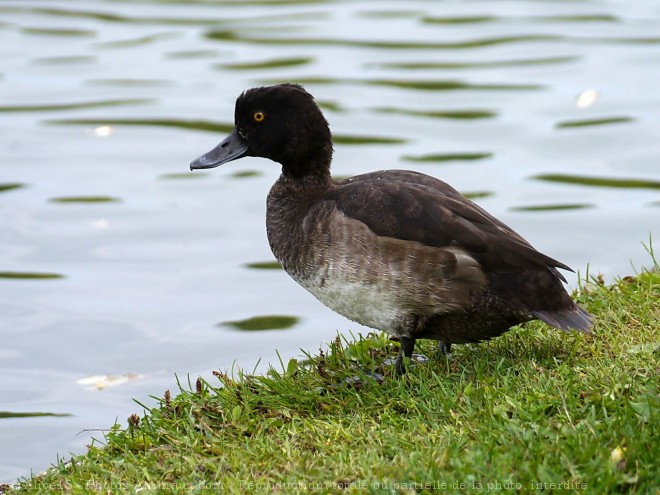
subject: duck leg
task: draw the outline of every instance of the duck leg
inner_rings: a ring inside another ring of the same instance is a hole
[[[395,362],[395,373],[400,376],[406,372],[406,369],[404,361],[404,357],[411,358],[414,350],[416,339],[409,337],[399,337],[400,344],[400,348],[399,353]]]
[[[447,357],[451,357],[451,346],[452,346],[451,342],[446,343],[442,341],[438,341],[438,351],[443,355]]]

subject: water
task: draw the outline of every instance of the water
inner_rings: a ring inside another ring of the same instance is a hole
[[[586,266],[611,278],[650,263],[640,243],[658,231],[660,208],[660,121],[660,4],[653,0],[630,2],[621,0],[468,2],[378,1],[179,1],[0,1],[0,337],[0,410],[12,413],[54,413],[66,415],[0,418],[0,481],[42,470],[59,456],[81,451],[99,431],[141,409],[131,398],[153,405],[149,396],[177,390],[175,374],[183,381],[234,365],[259,371],[282,358],[313,352],[339,332],[366,332],[323,307],[272,265],[264,227],[265,196],[279,169],[265,160],[245,159],[209,173],[188,173],[188,162],[217,143],[231,127],[235,97],[247,87],[281,81],[303,82],[322,104],[336,136],[335,174],[345,176],[383,168],[412,168],[445,179],[519,231],[541,250],[584,272]],[[116,382],[107,383],[93,375],[112,375]]]

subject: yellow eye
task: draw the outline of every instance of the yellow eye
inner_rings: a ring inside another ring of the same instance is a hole
[[[265,117],[265,114],[262,112],[255,112],[253,116],[253,118],[256,122],[260,122],[264,121]]]

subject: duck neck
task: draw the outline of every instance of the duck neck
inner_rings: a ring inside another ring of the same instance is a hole
[[[322,188],[329,187],[332,181],[330,170],[330,166],[332,150],[319,153],[313,158],[308,158],[298,161],[289,161],[282,165],[282,180],[288,183],[296,184],[298,187],[309,188]]]

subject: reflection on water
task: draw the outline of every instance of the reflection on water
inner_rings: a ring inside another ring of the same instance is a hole
[[[234,321],[229,321],[218,324],[224,326],[228,326],[240,330],[249,331],[276,330],[289,329],[298,323],[299,319],[298,317],[277,315],[268,315],[264,316],[255,316],[247,319]]]
[[[241,179],[246,178],[250,178],[259,176],[263,175],[263,173],[257,170],[239,170],[241,171],[237,171],[230,174],[231,177]]]
[[[352,134],[348,135],[340,134],[333,134],[333,143],[339,145],[373,145],[377,144],[382,145],[403,144],[407,142],[407,140],[403,138],[376,136],[371,136]]]
[[[592,186],[600,187],[623,188],[660,189],[660,181],[635,179],[615,178],[593,177],[575,176],[559,174],[540,174],[532,178],[543,181]]]
[[[494,192],[488,191],[480,191],[468,192],[462,191],[462,194],[467,198],[472,200],[476,200],[485,198],[490,197],[494,195]]]
[[[5,192],[6,192],[18,189],[25,187],[27,185],[20,183],[6,183],[4,184],[0,183],[0,193]]]
[[[18,418],[41,417],[47,416],[50,417],[63,417],[72,416],[71,414],[63,413],[41,412],[20,412],[0,411],[0,419],[11,418]]]
[[[143,86],[147,87],[156,86],[173,85],[175,82],[168,80],[144,79],[120,79],[114,78],[112,79],[89,79],[85,81],[85,85],[94,86]]]
[[[197,173],[193,174],[189,173],[170,173],[158,175],[160,179],[169,180],[180,180],[197,179],[206,178],[209,174],[201,172],[203,173]]]
[[[408,79],[404,80],[398,79],[377,79],[365,81],[365,83],[370,85],[387,86],[398,88],[411,89],[429,91],[454,91],[458,90],[465,91],[515,91],[538,90],[543,89],[543,85],[529,84],[479,84],[456,80],[414,80]]]
[[[67,29],[45,28],[22,28],[21,31],[24,34],[33,34],[43,36],[79,36],[92,37],[96,34],[94,31],[77,29]]]
[[[539,90],[544,86],[532,84],[478,84],[457,80],[450,79],[444,80],[380,79],[365,80],[355,79],[340,79],[309,77],[297,77],[296,82],[305,85],[316,84],[314,85],[328,84],[333,85],[340,84],[347,84],[381,86],[426,91],[516,91]],[[287,78],[273,78],[260,81],[265,84],[274,84],[290,82]]]
[[[111,106],[130,105],[154,103],[154,99],[124,99],[122,100],[110,100],[86,102],[65,103],[36,105],[16,105],[0,106],[0,112],[38,112],[59,111],[98,108]]]
[[[526,16],[483,16],[449,17],[423,17],[422,21],[426,23],[441,24],[466,24],[500,22],[506,22],[523,21],[527,23],[532,23],[539,22],[543,23],[550,22],[556,23],[587,22],[619,22],[618,18],[614,16],[605,14],[585,14],[581,15],[554,15],[550,16],[546,15]]]
[[[236,364],[251,370],[261,357],[261,370],[281,356],[298,356],[343,332],[365,330],[329,311],[287,277],[269,251],[264,225],[265,196],[279,169],[263,159],[246,159],[206,174],[187,170],[191,159],[217,144],[232,128],[234,100],[247,87],[274,82],[304,82],[323,108],[335,136],[335,178],[386,168],[412,168],[442,178],[509,224],[547,254],[576,268],[620,276],[648,261],[640,245],[657,226],[660,180],[658,164],[660,15],[656,1],[516,2],[335,1],[195,0],[86,0],[6,0],[0,4],[0,161],[0,237],[0,338],[0,397],[12,417],[0,420],[0,434],[15,447],[0,450],[0,482],[41,469],[71,450],[81,453],[91,434],[80,431],[106,427],[136,411],[132,398],[143,399],[173,386],[175,374],[192,377]],[[102,389],[80,385],[87,377],[137,377]],[[221,331],[219,320],[252,329],[287,327],[288,331]],[[73,414],[67,417],[31,416],[36,411]]]
[[[258,62],[239,62],[219,64],[215,67],[222,69],[239,70],[259,70],[306,65],[311,63],[314,59],[307,57],[293,57],[289,58],[278,58],[266,60]]]
[[[169,58],[178,59],[211,58],[218,56],[219,51],[214,49],[208,50],[192,50],[174,51],[166,53],[165,56]]]
[[[229,124],[198,120],[194,121],[171,119],[122,119],[108,118],[74,119],[53,119],[45,121],[44,123],[54,125],[68,125],[91,126],[111,125],[114,126],[120,125],[127,126],[144,126],[169,127],[192,130],[196,130],[219,133],[229,133],[233,128],[233,124]]]
[[[577,120],[565,121],[557,123],[556,126],[559,128],[582,127],[591,126],[596,126],[614,124],[626,123],[633,122],[635,119],[631,117],[607,117],[603,118],[598,118],[583,120]]]
[[[596,206],[592,204],[588,204],[574,203],[572,204],[560,204],[538,205],[522,206],[512,207],[511,210],[516,211],[526,211],[531,212],[548,211],[569,210],[591,208]]]
[[[57,197],[51,198],[48,200],[55,203],[110,203],[121,202],[121,199],[113,197],[107,196],[65,196],[61,197]]]
[[[57,56],[55,57],[37,57],[32,59],[32,63],[39,65],[60,65],[83,64],[88,64],[96,62],[96,57],[92,56]]]
[[[482,153],[470,153],[467,152],[463,153],[440,153],[416,156],[405,155],[400,158],[403,160],[413,162],[438,162],[461,161],[469,161],[480,160],[492,157],[493,153],[488,152]]]
[[[30,272],[3,271],[0,271],[0,279],[32,280],[37,279],[59,279],[65,276],[57,273]]]
[[[281,265],[278,261],[272,260],[274,261],[257,262],[245,263],[244,266],[254,269],[282,269]]]
[[[272,38],[260,37],[254,37],[247,33],[242,33],[232,30],[217,30],[206,33],[209,39],[219,41],[232,41],[239,40],[246,43],[274,45],[330,46],[339,46],[359,48],[385,49],[390,50],[431,50],[481,48],[503,44],[562,40],[561,36],[545,35],[502,36],[486,38],[479,38],[462,41],[435,42],[429,41],[420,42],[400,40],[396,41],[384,40],[366,40],[331,38],[294,37],[292,36]]]
[[[495,117],[497,114],[493,111],[477,109],[473,110],[432,110],[424,111],[400,108],[382,107],[373,110],[384,113],[391,113],[419,117],[423,117],[447,119],[457,119],[461,120],[465,119],[469,120],[476,119],[489,119]]]
[[[466,61],[444,62],[391,62],[380,64],[380,67],[388,69],[417,70],[427,70],[431,69],[448,70],[470,69],[497,68],[502,68],[522,66],[529,66],[555,64],[564,64],[579,60],[579,56],[564,56],[560,57],[529,58],[519,59],[509,59],[490,61]]]

